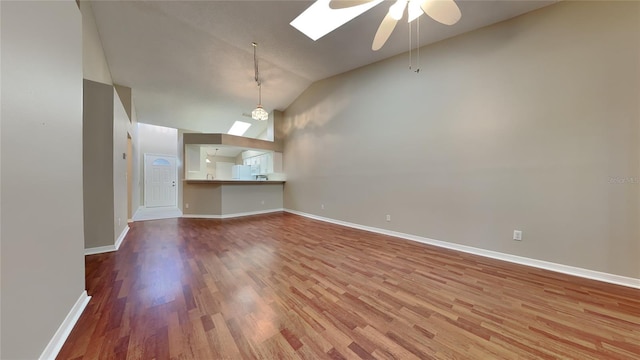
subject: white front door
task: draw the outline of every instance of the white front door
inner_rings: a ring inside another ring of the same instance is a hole
[[[176,168],[176,158],[172,156],[166,156],[145,154],[144,160],[145,168],[145,207],[175,207],[177,202],[176,197],[176,180],[177,175]]]

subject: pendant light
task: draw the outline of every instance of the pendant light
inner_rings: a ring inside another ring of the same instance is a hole
[[[255,76],[254,78],[257,84],[259,91],[259,101],[257,107],[252,111],[251,116],[254,120],[259,120],[263,121],[268,120],[268,112],[264,110],[261,104],[261,82],[259,76],[259,72],[257,54],[257,43],[253,41],[252,45],[254,49],[254,62]]]

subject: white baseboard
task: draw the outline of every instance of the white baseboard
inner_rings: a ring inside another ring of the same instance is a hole
[[[65,342],[79,318],[89,302],[91,298],[86,291],[83,291],[78,299],[71,309],[58,329],[39,357],[40,360],[51,360],[55,359]]]
[[[121,245],[125,238],[130,228],[127,224],[119,236],[116,240],[115,245],[115,250],[117,251]]]
[[[241,217],[248,216],[265,214],[277,212],[281,212],[286,211],[282,208],[277,209],[270,209],[250,212],[236,213],[232,214],[216,215],[211,215],[189,214],[183,214],[182,218],[192,218],[215,219],[225,219]]]
[[[140,205],[136,211],[134,211],[132,216],[131,221],[135,221],[132,219],[136,219],[136,215],[142,210],[144,210],[145,206],[144,205]]]
[[[84,253],[85,257],[87,255],[101,254],[102,253],[113,252],[117,250],[114,245],[107,245],[109,246],[94,247],[85,249]]]
[[[127,225],[119,236],[116,240],[114,245],[110,245],[85,249],[84,254],[87,255],[92,255],[97,254],[117,251],[124,240],[129,230],[129,226]]]
[[[165,219],[178,218],[182,216],[183,212],[177,207],[147,207],[141,206],[136,212],[133,216],[131,220],[134,222],[141,221],[158,220]]]
[[[317,220],[385,235],[401,238],[426,244],[454,250],[509,262],[576,276],[629,287],[640,289],[640,279],[602,272],[529,258],[488,250],[447,242],[404,233],[347,222],[319,216],[290,209],[284,209],[284,211],[290,213]]]

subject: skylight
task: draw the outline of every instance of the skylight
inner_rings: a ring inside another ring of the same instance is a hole
[[[330,9],[329,4],[330,0],[318,0],[308,8],[289,24],[310,38],[315,41],[368,10],[382,2],[384,0],[374,0],[361,5],[340,9]]]
[[[248,129],[251,125],[250,123],[239,121],[235,121],[234,123],[228,132],[228,134],[238,136],[242,136]]]

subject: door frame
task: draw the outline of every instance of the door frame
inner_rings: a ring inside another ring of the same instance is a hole
[[[133,197],[133,143],[131,133],[127,132],[127,150],[126,154],[127,168],[126,174],[127,180],[127,217],[129,222],[131,222],[133,217],[133,209],[132,207]]]
[[[143,160],[143,171],[144,175],[143,183],[144,207],[146,208],[148,203],[147,198],[147,181],[148,177],[147,174],[147,170],[148,156],[165,157],[174,159],[175,169],[175,179],[176,183],[175,200],[175,208],[178,208],[178,196],[180,183],[178,177],[178,160],[177,156],[173,155],[160,154],[154,153],[144,153]]]

